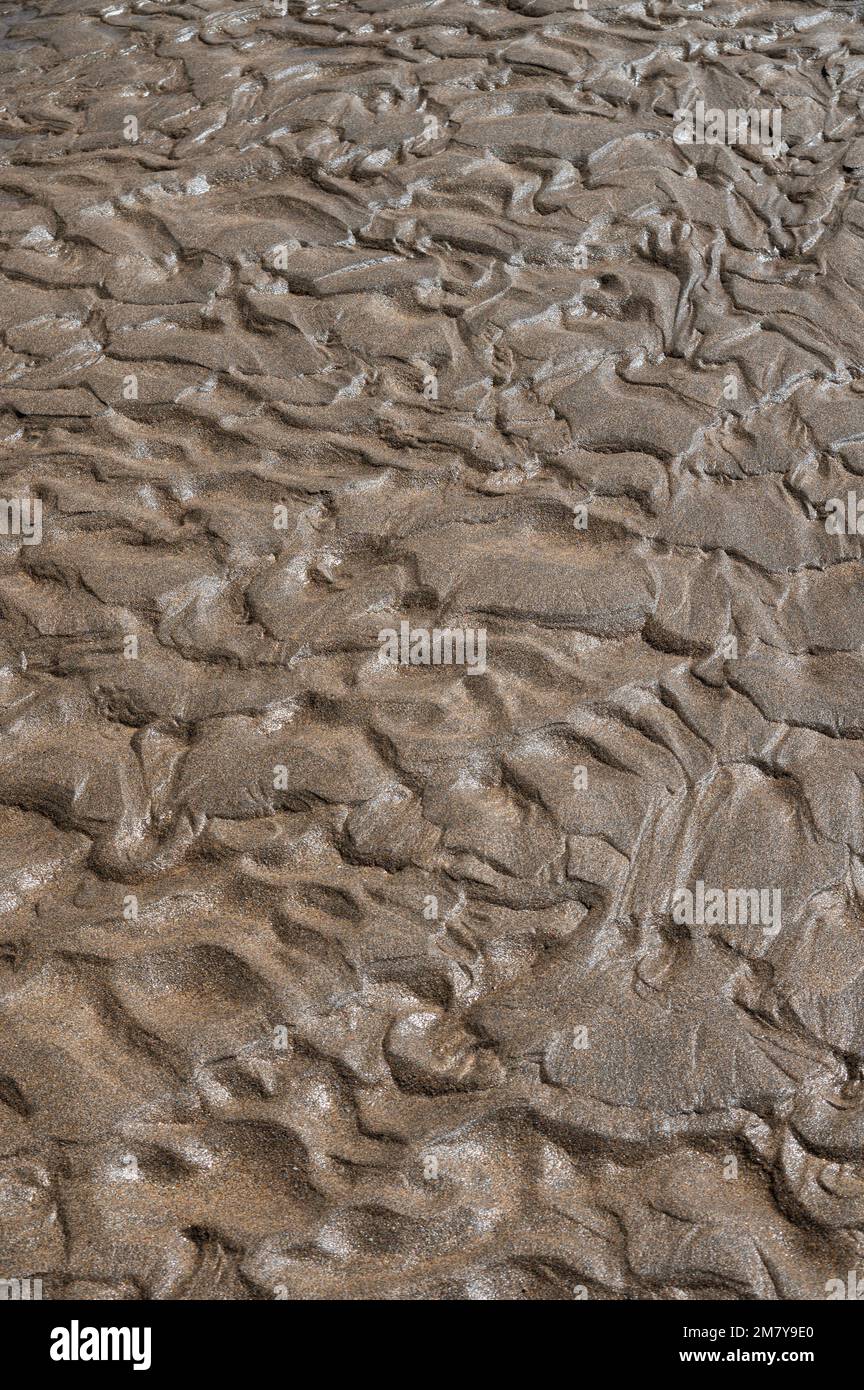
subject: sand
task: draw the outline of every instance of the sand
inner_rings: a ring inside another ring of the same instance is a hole
[[[849,4],[528,0],[253,4],[36,0],[0,13],[0,1279],[41,1278],[45,1298],[101,1300],[820,1300],[863,1263],[864,586],[857,502],[864,497],[863,23]]]

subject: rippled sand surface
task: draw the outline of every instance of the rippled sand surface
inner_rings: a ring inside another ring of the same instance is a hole
[[[864,26],[852,5],[527,0],[252,4],[44,1],[0,11],[0,618],[0,1277],[41,1276],[46,1297],[100,1299],[816,1299],[864,1260],[864,916],[864,576],[859,535],[826,528],[830,499],[863,493]],[[696,105],[782,111],[783,148],[675,142],[676,111]],[[485,668],[388,662],[380,633],[402,624],[485,634]],[[782,894],[782,924],[676,921],[672,893],[697,886]],[[41,536],[12,524],[41,504]]]

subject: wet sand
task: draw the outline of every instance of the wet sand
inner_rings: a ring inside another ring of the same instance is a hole
[[[819,1299],[861,1261],[864,1014],[864,579],[856,507],[864,465],[863,26],[852,5],[565,2],[307,3],[42,3],[0,10],[0,1278],[41,1277],[49,1299]],[[733,137],[735,111],[766,112],[762,143]],[[700,101],[715,125],[676,139]]]

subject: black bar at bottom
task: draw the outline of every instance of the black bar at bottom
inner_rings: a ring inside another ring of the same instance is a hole
[[[452,1355],[463,1379],[471,1357],[488,1376],[505,1344],[500,1333],[492,1349],[483,1313],[475,1308],[456,1313],[451,1304],[401,1310],[394,1324],[394,1305],[301,1305],[289,1302],[48,1302],[8,1300],[0,1304],[0,1322],[7,1350],[14,1346],[23,1370],[63,1379],[78,1374],[90,1379],[101,1371],[148,1375],[267,1374],[267,1368],[282,1365],[287,1374],[298,1352],[318,1366],[330,1377],[343,1367],[356,1375],[374,1345],[392,1374],[404,1360],[397,1349],[407,1335],[428,1339],[428,1380],[439,1382]],[[860,1311],[837,1306],[837,1302],[639,1302],[583,1301],[568,1307],[561,1322],[540,1330],[530,1317],[517,1332],[519,1355],[546,1360],[552,1336],[557,1354],[587,1370],[586,1355],[597,1361],[597,1370],[675,1373],[698,1378],[706,1370],[757,1370],[771,1380],[789,1370],[810,1369],[824,1381],[848,1372],[849,1356],[860,1328]],[[422,1321],[414,1332],[412,1314]],[[447,1354],[448,1338],[458,1338]],[[422,1368],[411,1380],[424,1380]]]

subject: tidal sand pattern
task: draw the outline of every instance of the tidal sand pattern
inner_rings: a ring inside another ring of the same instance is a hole
[[[864,24],[857,4],[563,0],[269,3],[36,0],[27,9],[0,4],[0,867],[0,1279],[41,1279],[48,1299],[821,1300],[864,1266],[864,660],[864,312]]]

